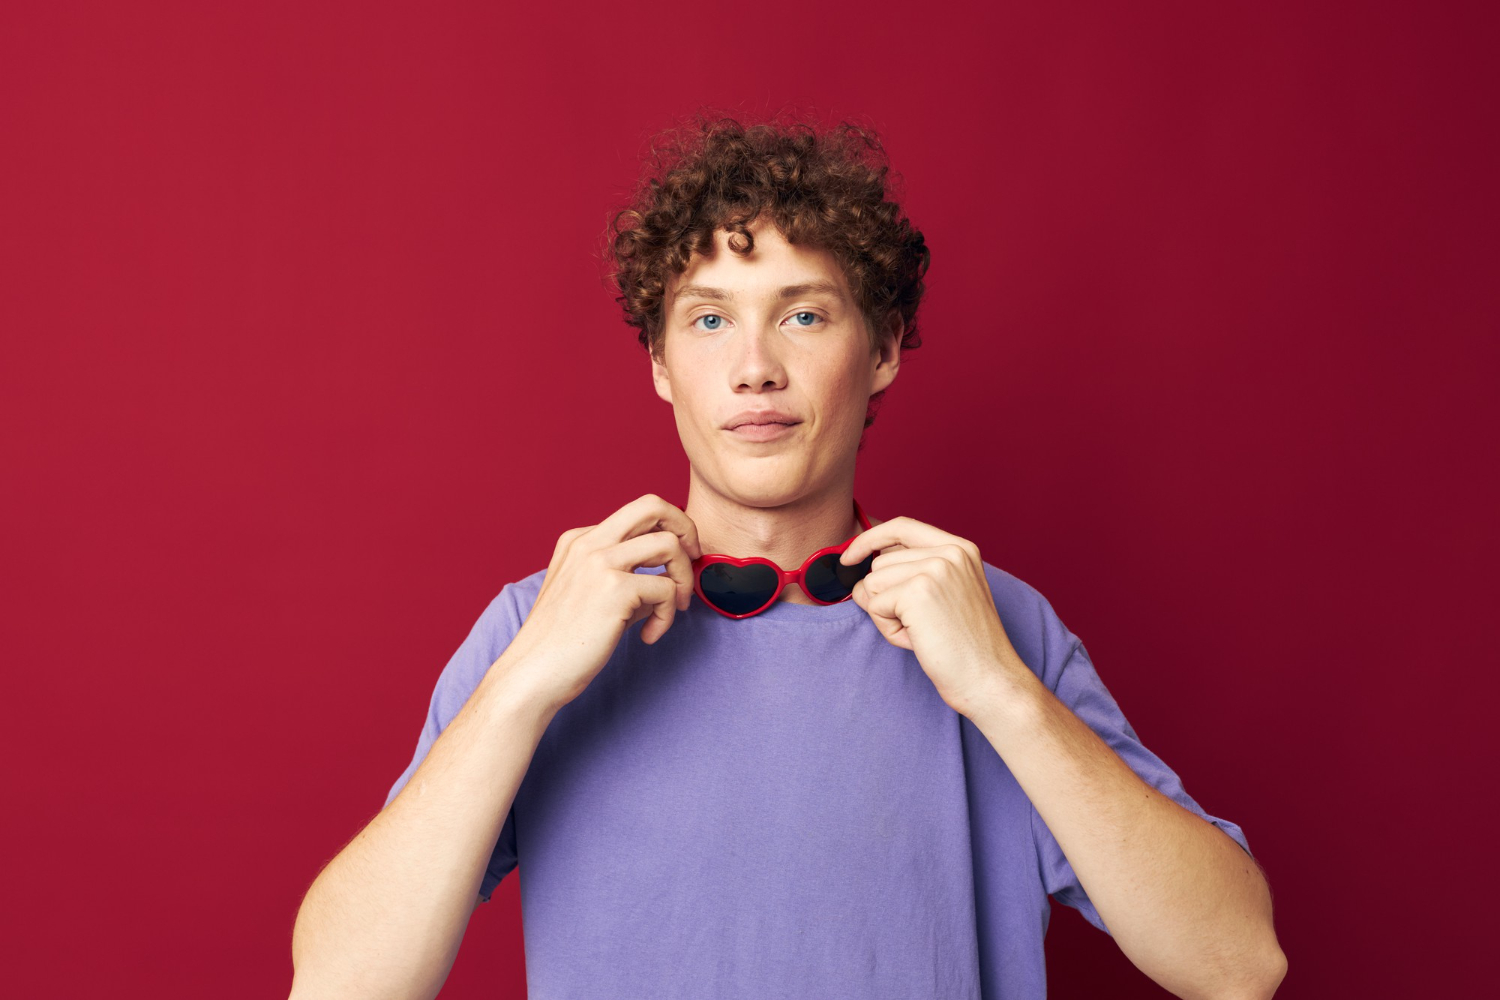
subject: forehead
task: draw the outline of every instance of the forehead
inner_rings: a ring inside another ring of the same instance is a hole
[[[759,224],[750,229],[755,239],[753,252],[744,257],[728,248],[729,233],[723,229],[716,231],[714,252],[709,256],[695,254],[684,272],[670,279],[666,292],[667,308],[695,301],[707,300],[744,304],[759,300],[774,302],[786,298],[820,295],[847,303],[851,301],[848,283],[835,257],[824,249],[789,244],[776,228]]]

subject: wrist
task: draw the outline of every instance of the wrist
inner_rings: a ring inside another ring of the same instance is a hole
[[[557,691],[549,682],[552,674],[537,658],[522,655],[513,648],[508,648],[491,666],[478,687],[484,699],[512,721],[519,719],[537,725],[539,735],[559,709],[572,699]]]
[[[1039,678],[1020,660],[1000,659],[982,674],[982,678],[966,701],[962,714],[987,734],[992,731],[1012,730],[1035,719],[1041,709],[1044,697],[1048,693]]]

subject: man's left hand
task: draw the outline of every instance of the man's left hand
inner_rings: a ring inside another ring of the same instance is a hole
[[[945,703],[964,715],[982,698],[987,686],[1011,670],[1029,671],[1015,651],[1002,624],[987,581],[980,553],[975,543],[904,515],[879,523],[855,537],[840,558],[844,565],[856,564],[872,552],[878,552],[870,572],[854,586],[853,597],[891,644],[913,651]]]

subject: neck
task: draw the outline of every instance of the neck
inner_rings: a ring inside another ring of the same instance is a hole
[[[752,497],[735,497],[713,490],[693,477],[690,481],[689,497],[684,510],[696,527],[704,554],[722,554],[741,558],[755,556],[769,559],[788,572],[799,568],[809,555],[820,549],[841,543],[864,530],[854,512],[852,483],[815,495],[802,496],[786,502],[763,503]],[[803,604],[814,604],[798,586],[788,585],[777,600]]]

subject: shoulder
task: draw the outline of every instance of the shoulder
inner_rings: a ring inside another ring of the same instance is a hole
[[[984,571],[999,616],[1012,645],[1031,669],[1046,681],[1055,680],[1058,670],[1080,640],[1065,625],[1046,596],[1033,585],[1006,570],[984,561]]]
[[[1003,600],[1009,603],[1041,604],[1047,601],[1039,590],[1026,581],[1006,570],[994,565],[986,560],[981,560],[992,592],[998,601]]]
[[[546,570],[545,568],[507,583],[490,599],[475,623],[474,631],[494,641],[506,642],[517,631],[533,607],[542,585]]]
[[[982,561],[986,578],[996,605],[1002,612],[1027,613],[1043,616],[1053,614],[1052,607],[1047,598],[1033,585],[1010,572],[986,561]]]

